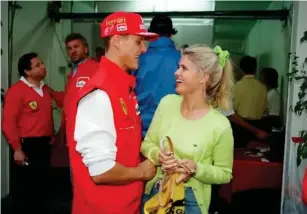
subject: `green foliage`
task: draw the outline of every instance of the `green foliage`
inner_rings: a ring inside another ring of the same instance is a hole
[[[292,111],[296,114],[300,116],[304,113],[306,114],[307,112],[307,77],[305,68],[307,61],[307,57],[304,59],[302,69],[300,69],[298,63],[298,59],[299,57],[294,54],[293,54],[288,55],[292,58],[292,70],[287,75],[289,79],[290,82],[296,81],[296,82],[300,83],[300,85],[298,95],[298,100],[294,107],[290,107]],[[297,166],[301,166],[300,165],[302,161],[307,159],[307,130],[301,130],[300,133],[300,137],[302,138],[303,142],[300,143],[297,149]],[[300,41],[301,44],[307,41],[307,31],[305,31],[303,36]]]

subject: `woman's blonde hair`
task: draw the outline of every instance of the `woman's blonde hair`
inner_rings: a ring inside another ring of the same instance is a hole
[[[201,74],[209,73],[210,77],[209,82],[206,86],[205,96],[208,102],[215,107],[219,107],[225,109],[229,109],[229,101],[230,91],[233,85],[233,67],[231,62],[228,57],[221,59],[222,55],[209,47],[205,45],[194,45],[184,49],[183,54],[187,56],[191,62],[195,64],[198,67]]]

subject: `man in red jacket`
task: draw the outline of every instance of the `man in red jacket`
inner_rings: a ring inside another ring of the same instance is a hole
[[[60,140],[63,144],[65,141],[65,124],[67,111],[71,111],[69,106],[71,102],[72,98],[76,96],[78,92],[85,84],[97,70],[99,66],[99,62],[89,57],[89,52],[87,40],[81,34],[77,33],[72,33],[67,35],[65,39],[65,43],[67,54],[71,60],[72,66],[72,71],[68,75],[68,80],[66,85],[65,92],[60,92],[51,90],[53,97],[63,101],[57,104],[63,107],[62,118],[60,132]]]
[[[152,178],[156,171],[154,164],[147,160],[140,162],[141,126],[138,106],[134,92],[135,78],[128,73],[138,68],[138,58],[145,50],[144,39],[157,38],[156,34],[147,32],[141,16],[135,13],[121,12],[116,12],[105,18],[101,24],[101,35],[104,41],[106,51],[105,56],[101,60],[99,69],[80,91],[68,115],[67,122],[67,139],[73,176],[74,196],[72,214],[139,214],[143,188],[143,182]]]
[[[43,205],[48,193],[48,184],[50,161],[50,142],[54,133],[52,100],[48,87],[42,81],[46,75],[46,70],[44,64],[36,53],[27,53],[20,58],[18,62],[18,70],[21,77],[20,80],[9,88],[5,96],[5,103],[3,113],[2,128],[7,140],[14,152],[14,163],[12,169],[13,180],[12,191],[13,205],[14,213],[45,213]]]

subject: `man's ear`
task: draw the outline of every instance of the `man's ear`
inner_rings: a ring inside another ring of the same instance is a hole
[[[85,48],[86,55],[89,55],[89,49],[90,48],[86,47]]]
[[[114,35],[111,39],[110,41],[111,45],[117,49],[119,49],[121,46],[121,44],[123,40],[122,36],[118,35]]]
[[[120,39],[118,35],[116,35],[112,36],[112,38],[110,40],[110,45],[116,48],[117,50],[119,48],[120,44]]]

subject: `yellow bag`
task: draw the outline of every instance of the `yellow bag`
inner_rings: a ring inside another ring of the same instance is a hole
[[[160,181],[159,192],[146,202],[144,206],[144,214],[185,214],[185,191],[184,183],[182,182],[178,184],[176,182],[180,175],[179,173],[172,173],[174,174],[165,175],[163,179]],[[169,143],[170,149],[173,153],[173,144],[170,138],[166,137]]]

